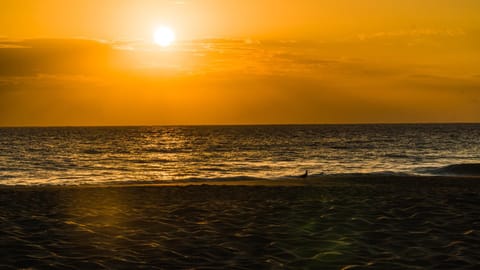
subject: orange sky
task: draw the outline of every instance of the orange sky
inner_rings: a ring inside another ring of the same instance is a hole
[[[0,126],[42,125],[130,125],[336,123],[407,122],[479,122],[480,116],[480,1],[472,0],[337,1],[219,0],[148,1],[87,0],[79,1],[48,0],[44,1],[21,1],[5,0],[0,11]],[[152,44],[152,33],[160,25],[168,25],[176,31],[177,41],[166,49]]]

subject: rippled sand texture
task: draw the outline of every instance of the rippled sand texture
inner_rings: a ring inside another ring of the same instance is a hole
[[[365,268],[388,269],[421,269],[425,268],[474,269],[480,262],[480,185],[472,181],[445,182],[421,181],[372,181],[355,184],[347,181],[311,186],[284,187],[240,186],[132,187],[83,188],[0,188],[0,269],[30,268],[39,269],[132,269],[137,268],[160,269],[192,268],[211,269],[361,269]]]

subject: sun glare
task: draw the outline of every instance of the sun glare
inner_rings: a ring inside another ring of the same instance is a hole
[[[156,29],[153,36],[154,43],[162,47],[167,47],[171,45],[175,40],[175,32],[169,27],[163,26]]]

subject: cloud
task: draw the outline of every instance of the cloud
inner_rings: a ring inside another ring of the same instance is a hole
[[[38,74],[92,74],[101,73],[111,68],[114,54],[112,47],[108,44],[93,40],[71,39],[30,39],[32,40],[14,41],[0,41],[0,76],[30,76]]]
[[[386,39],[403,38],[407,37],[411,38],[426,37],[455,37],[467,35],[466,34],[465,30],[461,28],[434,29],[430,28],[419,28],[421,29],[400,30],[396,31],[392,31],[378,32],[367,34],[363,33],[357,35],[357,38],[362,41],[376,39]]]
[[[259,42],[245,42],[245,39],[202,39],[179,43],[167,51],[152,45],[136,41],[105,42],[93,40],[69,39],[38,39],[18,41],[0,41],[5,47],[0,49],[0,87],[4,88],[9,84],[17,84],[22,81],[21,77],[37,78],[43,76],[53,81],[65,82],[74,79],[82,80],[86,77],[94,77],[112,84],[161,85],[170,80],[195,80],[214,81],[233,80],[240,77],[258,78],[262,76],[276,77],[280,84],[290,78],[298,78],[325,82],[333,87],[341,86],[356,89],[382,84],[386,87],[385,91],[391,88],[387,86],[412,74],[440,76],[437,71],[414,64],[400,62],[409,57],[403,57],[402,52],[395,52],[399,59],[392,57],[382,59],[381,55],[390,53],[379,47],[375,52],[377,56],[369,57],[358,47],[335,44],[298,41],[266,40]],[[273,84],[272,80],[258,80],[259,85],[267,86]],[[418,81],[410,80],[403,81],[417,85]],[[349,49],[348,53],[342,45]],[[60,77],[68,77],[65,81]]]
[[[444,52],[452,48],[451,44],[444,44],[438,48],[427,47],[419,49],[408,48],[393,44],[379,44],[374,41],[319,42],[270,40],[252,41],[248,39],[204,39],[179,42],[174,47],[164,50],[152,44],[139,41],[126,41],[106,42],[93,40],[71,39],[37,39],[18,41],[0,40],[0,76],[35,76],[39,74],[99,76],[123,75],[130,76],[181,76],[235,73],[250,75],[282,75],[308,77],[318,77],[347,76],[373,78],[394,76],[416,72],[430,74],[419,65],[431,62],[447,68],[451,59],[442,62],[442,57],[449,57]],[[461,51],[456,58],[471,61],[470,53]],[[425,30],[415,32],[420,35],[433,35],[439,32]],[[395,34],[387,34],[393,36],[406,34],[402,32]]]

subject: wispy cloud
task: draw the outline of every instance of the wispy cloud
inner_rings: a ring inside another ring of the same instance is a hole
[[[101,73],[103,70],[108,69],[113,56],[111,45],[91,40],[67,39],[37,39],[31,40],[0,42],[0,76],[25,76],[39,74],[84,74]]]
[[[318,79],[336,78],[341,81],[357,79],[366,81],[371,80],[389,80],[409,74],[429,74],[433,76],[458,76],[455,69],[448,66],[450,59],[440,60],[444,57],[443,51],[429,52],[408,50],[390,44],[386,45],[374,43],[363,44],[372,40],[324,43],[299,41],[236,39],[204,39],[179,42],[173,47],[166,50],[153,45],[139,41],[122,41],[108,42],[93,40],[69,39],[38,39],[34,40],[11,41],[5,40],[0,41],[0,76],[34,76],[39,74],[101,76],[108,76],[114,73],[145,75],[157,75],[180,76],[226,74],[230,76],[264,76],[310,77]],[[440,32],[423,30],[412,33],[406,32],[375,34],[378,38],[387,36],[436,35],[448,35],[447,31]],[[415,59],[422,57],[422,62]],[[472,63],[472,71],[476,64]],[[473,61],[467,58],[463,61]]]
[[[362,33],[357,35],[356,38],[361,41],[375,39],[402,38],[409,37],[411,38],[418,37],[455,37],[467,35],[465,29],[459,28],[436,29],[430,28],[418,28],[420,29],[415,29],[392,31],[381,32],[369,33]]]

